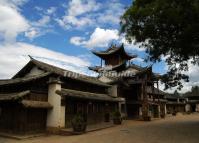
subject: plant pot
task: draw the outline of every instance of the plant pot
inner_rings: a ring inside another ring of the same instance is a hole
[[[120,118],[114,118],[113,121],[114,124],[117,125],[121,125],[122,121],[122,119]]]
[[[87,124],[85,123],[83,124],[75,124],[71,125],[73,126],[73,131],[78,133],[82,133],[86,131]]]
[[[165,118],[165,115],[161,115],[161,118]]]
[[[151,121],[151,116],[146,116],[142,118],[145,120],[143,121]]]
[[[110,116],[107,112],[105,115],[104,121],[106,122],[110,122]]]

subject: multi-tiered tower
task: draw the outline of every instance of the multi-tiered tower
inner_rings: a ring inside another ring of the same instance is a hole
[[[126,69],[128,63],[130,63],[130,60],[136,57],[136,55],[132,55],[127,53],[124,49],[123,43],[121,46],[117,47],[116,45],[112,45],[111,47],[104,51],[98,51],[100,52],[94,51],[93,50],[93,54],[94,54],[100,58],[101,58],[101,64],[100,66],[90,67],[88,68],[96,72],[100,72],[104,70],[113,70],[118,72]]]

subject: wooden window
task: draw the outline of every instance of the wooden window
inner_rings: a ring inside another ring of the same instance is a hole
[[[81,103],[77,103],[77,112],[78,112],[82,113],[83,111],[83,104]]]
[[[125,105],[126,104],[121,104],[121,112],[124,113],[125,113],[126,110]]]
[[[92,102],[89,102],[88,105],[88,113],[92,113],[93,111],[93,106]]]
[[[92,107],[93,108],[92,112],[95,113],[96,111],[96,104],[94,103]]]
[[[65,99],[61,99],[61,106],[65,106],[66,104],[65,103]]]
[[[99,103],[97,103],[96,106],[96,112],[99,113]]]

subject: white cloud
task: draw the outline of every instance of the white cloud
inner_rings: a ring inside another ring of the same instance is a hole
[[[42,18],[35,22],[32,22],[33,27],[34,26],[41,27],[45,27],[50,21],[50,16],[44,15],[43,14]]]
[[[27,29],[29,30],[25,32],[25,36],[29,38],[29,39],[33,39],[37,37],[41,34],[38,28],[37,28],[31,27],[33,28]]]
[[[113,40],[118,40],[119,38],[118,34],[118,30],[114,29],[108,29],[96,28],[92,34],[90,36],[88,40],[84,40],[86,39],[82,37],[72,37],[70,40],[71,43],[75,45],[80,45],[88,48],[103,47],[107,47],[109,43]]]
[[[70,44],[71,43],[78,46],[83,45],[85,44],[84,40],[86,39],[81,37],[75,36],[74,38],[73,36],[70,40]]]
[[[52,6],[48,8],[44,8],[39,6],[35,6],[34,9],[38,11],[41,15],[46,15],[51,16],[55,14],[57,10],[57,7]]]
[[[0,33],[2,33],[1,36],[3,36],[4,41],[8,42],[12,42],[15,41],[16,38],[18,34],[19,34],[26,31],[30,26],[28,21],[20,14],[18,9],[14,2],[17,2],[15,1],[2,0],[0,3]],[[24,0],[17,0],[19,3],[20,4],[24,3]]]
[[[48,32],[50,32],[49,27],[50,20],[50,16],[46,15],[44,15],[37,21],[29,21],[22,16],[19,6],[22,6],[28,0],[3,0],[1,1],[0,2],[0,39],[6,43],[10,43],[15,42],[17,35],[21,34],[19,33],[24,33],[27,38],[33,39],[37,37],[45,34]],[[51,7],[51,11],[53,10]]]
[[[108,1],[103,3],[97,2],[94,0],[72,0],[66,5],[63,6],[68,10],[66,10],[65,15],[60,18],[57,18],[55,19],[60,26],[65,29],[72,29],[70,28],[81,29],[87,27],[97,27],[108,24],[108,25],[112,25],[119,24],[120,17],[123,13],[124,9],[124,6],[116,0],[114,0]]]
[[[68,15],[71,16],[78,16],[83,14],[89,12],[95,11],[99,9],[100,5],[99,3],[95,2],[95,0],[73,0],[69,2]]]
[[[64,27],[65,29],[72,28],[70,27],[75,26],[77,28],[81,28],[85,26],[92,25],[93,23],[93,22],[90,18],[84,17],[78,18],[74,16],[70,16],[71,15],[67,16],[64,16],[62,20],[59,19],[57,20],[61,27],[61,24],[63,28]]]
[[[182,81],[183,87],[179,92],[182,93],[186,92],[191,90],[192,86],[199,86],[199,78],[198,74],[199,70],[199,66],[198,65],[194,65],[190,62],[192,61],[190,59],[188,63],[189,70],[187,71],[181,72],[184,74],[188,75],[189,77],[189,82],[186,82]],[[166,92],[172,93],[177,89],[175,86],[174,88],[166,90]],[[168,70],[168,66],[166,63],[164,69],[166,71]],[[164,87],[164,84],[160,84],[160,87],[163,91]],[[167,59],[170,56],[165,56],[167,57],[162,57],[163,60]]]
[[[43,15],[42,18],[37,21],[31,22],[31,26],[29,23],[20,13],[20,7],[26,0],[1,0],[0,3],[0,41],[4,41],[0,45],[0,78],[9,78],[13,76],[18,71],[29,61],[28,54],[38,59],[43,61],[63,68],[81,73],[86,73],[87,69],[85,68],[91,64],[88,60],[84,59],[74,56],[65,55],[61,53],[57,52],[41,47],[25,43],[17,42],[16,41],[17,36],[21,33],[26,32],[25,35],[30,38],[34,38],[40,35],[48,30],[49,26],[50,18],[48,15]],[[49,14],[55,10],[51,9],[48,12]]]
[[[26,55],[30,55],[37,58],[38,59],[51,64],[70,70],[78,72],[83,73],[87,70],[86,67],[90,65],[90,62],[84,59],[74,56],[64,55],[64,54],[49,50],[48,49],[37,46],[31,45],[30,44],[18,42],[14,44],[10,44],[0,45],[0,78],[9,78],[11,77],[25,65],[29,60],[28,56]]]
[[[118,30],[114,29],[106,29],[96,28],[94,32],[91,35],[89,40],[87,41],[86,46],[89,47],[93,47],[97,46],[100,47],[104,47],[108,46],[108,45],[110,41],[119,39],[118,32]]]
[[[52,64],[66,68],[70,70],[78,72],[82,72],[81,73],[85,71],[85,67],[89,65],[90,63],[89,62],[84,60],[84,61],[80,58],[73,56],[64,55],[64,54],[52,51],[45,48],[40,47],[24,43],[15,42],[17,35],[23,32],[25,32],[25,36],[29,37],[31,39],[39,36],[46,31],[49,26],[50,18],[50,17],[45,15],[40,19],[37,21],[32,22],[30,26],[29,22],[20,14],[18,7],[17,8],[18,5],[8,3],[0,1],[0,21],[1,19],[0,28],[0,36],[1,41],[5,41],[3,42],[5,43],[0,45],[0,78],[9,78],[12,76],[19,70],[28,62],[29,58],[27,58],[27,55],[31,55],[35,57],[40,57],[39,59]],[[41,31],[44,29],[40,29],[43,28],[46,30],[45,31]],[[49,60],[48,59],[49,57],[53,59]]]
[[[25,31],[25,36],[31,40],[32,40],[40,36],[45,35],[45,34],[53,31],[53,25],[51,23],[52,19],[54,19],[55,15],[55,13],[57,9],[56,7],[49,7],[48,9],[37,6],[35,6],[34,9],[36,9],[39,13],[40,19],[28,22],[30,23],[30,27],[29,29]]]
[[[29,0],[1,0],[0,3],[0,5],[2,5],[14,8],[14,9],[18,9],[19,6],[21,6],[27,2]]]
[[[109,3],[104,6],[103,13],[99,13],[96,18],[97,18],[97,22],[99,23],[112,24],[119,24],[120,20],[120,16],[124,13],[124,6],[120,3],[116,1],[110,1]]]
[[[189,75],[187,76],[189,76],[189,80],[191,81],[185,83],[183,82],[184,87],[181,92],[185,92],[191,90],[192,85],[193,86],[197,86],[195,85],[199,86],[199,78],[198,74],[199,70],[199,66],[198,65],[194,65],[190,62],[192,61],[190,59],[188,63],[189,70],[182,73]]]
[[[65,13],[67,13],[61,18],[57,18],[55,19],[59,25],[65,29],[70,29],[71,27],[80,28],[91,25],[95,24],[94,23],[93,19],[92,19],[88,16],[82,16],[85,14],[93,12],[99,9],[100,7],[100,3],[98,3],[94,0],[73,0],[68,3],[67,9]]]
[[[25,36],[32,40],[33,40],[33,39],[46,34],[47,33],[52,31],[52,29],[50,23],[51,19],[50,16],[46,15],[43,15],[40,19],[36,21],[32,21],[31,23],[31,27],[25,32]]]
[[[135,57],[137,58],[133,58],[132,61],[135,61],[140,63],[144,63],[144,59],[139,57]]]
[[[132,43],[128,43],[123,34],[120,38],[120,42],[124,44],[125,48],[132,51],[145,51],[145,48],[139,47],[139,44],[135,44],[134,41]]]
[[[40,12],[44,10],[40,7],[38,6],[37,6],[36,6],[33,8]]]
[[[50,15],[56,12],[57,8],[55,7],[50,7],[49,10],[48,8],[46,13],[49,15]]]
[[[135,45],[134,43],[129,44],[125,39],[123,35],[120,36],[119,33],[120,32],[116,29],[110,29],[96,28],[90,36],[88,40],[84,37],[77,36],[71,37],[70,42],[71,43],[77,46],[82,46],[88,48],[107,47],[108,47],[109,44],[115,40],[119,43],[121,44],[123,43],[125,48],[128,50],[135,51],[145,51],[145,48],[139,48],[139,45]]]

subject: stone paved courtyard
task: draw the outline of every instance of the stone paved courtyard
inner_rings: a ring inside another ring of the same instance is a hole
[[[168,117],[165,119],[159,120],[155,120],[151,122],[131,121],[125,121],[123,125],[102,130],[88,133],[83,135],[73,136],[57,136],[53,135],[44,137],[39,137],[31,139],[23,140],[18,141],[10,139],[0,138],[0,143],[199,143],[199,114],[192,114],[190,115],[178,115],[175,117]]]

